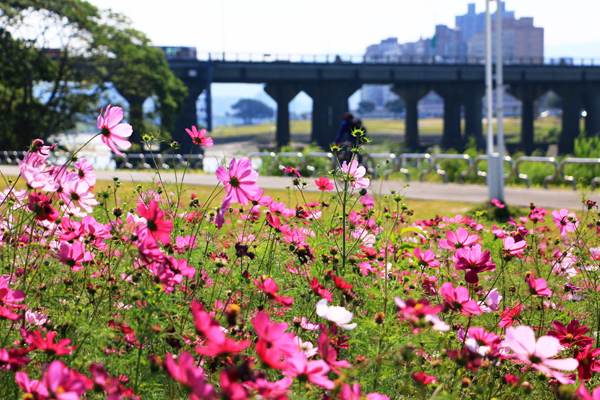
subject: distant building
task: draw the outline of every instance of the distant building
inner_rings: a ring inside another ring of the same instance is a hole
[[[472,38],[475,33],[485,31],[485,12],[476,13],[476,3],[472,3],[468,5],[468,12],[467,14],[455,17],[455,22],[456,28],[460,29],[463,33],[463,40],[466,42]],[[505,2],[502,2],[502,7],[503,19],[515,19],[515,11],[506,11],[505,6]],[[495,12],[492,18],[493,20],[495,17]]]
[[[521,62],[542,63],[544,55],[544,29],[539,27],[534,27],[533,18],[527,17],[518,19],[503,19],[502,28],[502,51],[504,59],[515,60]],[[485,57],[485,32],[477,32],[468,40],[468,55],[471,56],[481,58]],[[492,22],[493,32],[495,32],[495,22]],[[495,33],[493,33],[492,43],[495,43]]]
[[[436,25],[435,35],[431,46],[433,50],[434,55],[439,56],[463,56],[467,54],[467,45],[463,38],[463,32],[459,29],[452,29],[445,25]]]

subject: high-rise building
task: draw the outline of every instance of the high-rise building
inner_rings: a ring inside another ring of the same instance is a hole
[[[502,28],[502,48],[503,58],[510,61],[512,60],[523,63],[542,63],[544,54],[544,29],[539,27],[534,27],[533,18],[529,17],[524,17],[519,19],[503,19]],[[485,57],[485,32],[477,32],[468,40],[468,55],[479,58]],[[492,25],[492,43],[495,48],[495,23],[493,20]]]
[[[476,32],[485,32],[485,12],[476,13],[476,7],[475,3],[468,4],[468,10],[467,14],[455,17],[455,24],[463,33],[463,39],[466,43]],[[505,6],[505,2],[501,2],[502,6],[503,19],[508,20],[515,19],[515,11],[506,11]],[[492,18],[495,19],[495,12]]]
[[[463,38],[463,32],[459,29],[452,29],[445,25],[436,25],[434,40],[434,44],[432,46],[433,53],[437,56],[463,56],[467,54],[467,45]]]

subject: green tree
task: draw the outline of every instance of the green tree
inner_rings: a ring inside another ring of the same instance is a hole
[[[386,102],[385,107],[388,111],[396,115],[397,115],[403,112],[405,108],[405,104],[403,100],[400,98]]]
[[[71,130],[79,121],[93,122],[99,110],[99,99],[114,85],[126,99],[132,100],[128,119],[134,126],[134,142],[148,128],[145,122],[155,116],[144,116],[141,106],[144,98],[153,97],[161,120],[160,130],[168,134],[181,107],[186,94],[185,86],[171,72],[161,51],[150,46],[148,39],[140,32],[130,28],[128,19],[118,14],[103,12],[83,0],[12,0],[0,2],[0,116],[0,149],[24,149],[35,138],[46,138],[51,134]]]
[[[370,101],[362,101],[359,103],[359,107],[358,109],[359,113],[364,114],[373,112],[375,109],[376,105],[374,102]]]
[[[271,118],[274,114],[274,110],[262,102],[254,99],[240,99],[237,103],[230,107],[237,112],[232,116],[243,119],[245,124],[251,124],[252,119],[259,118]]]

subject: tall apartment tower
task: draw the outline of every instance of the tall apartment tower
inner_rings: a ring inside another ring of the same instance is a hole
[[[463,32],[463,40],[466,42],[473,37],[476,32],[485,32],[485,12],[476,13],[476,7],[475,3],[470,3],[468,6],[468,10],[467,14],[458,16],[455,17],[455,25]],[[501,2],[502,6],[503,19],[508,20],[515,19],[515,11],[506,11],[505,2]],[[495,15],[491,17],[495,21]]]

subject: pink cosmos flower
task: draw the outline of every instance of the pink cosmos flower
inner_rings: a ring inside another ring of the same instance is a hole
[[[228,169],[220,165],[216,172],[217,179],[225,185],[227,204],[234,203],[239,203],[243,205],[247,205],[250,197],[255,196],[259,190],[256,181],[258,177],[258,172],[252,170],[250,159],[244,158],[240,159],[239,161],[233,158]]]
[[[360,201],[366,209],[373,209],[374,207],[375,202],[375,198],[372,196],[368,194],[364,194],[366,195],[360,197]]]
[[[96,175],[93,171],[93,165],[87,162],[86,158],[81,158],[72,165],[76,168],[75,173],[68,175],[73,179],[80,180],[85,182],[89,187],[93,186],[96,182]]]
[[[288,363],[286,368],[282,373],[287,376],[295,377],[300,381],[306,380],[318,386],[328,389],[333,389],[335,383],[327,378],[326,374],[331,370],[324,360],[307,361],[306,356],[301,352],[296,352],[292,357],[288,358]]]
[[[325,332],[322,332],[320,336],[317,344],[319,353],[322,358],[328,365],[333,372],[340,375],[340,369],[346,368],[350,366],[349,362],[345,360],[337,360],[338,355],[336,350],[331,346],[329,338]]]
[[[505,204],[504,204],[500,201],[499,200],[494,198],[494,199],[491,200],[491,203],[498,208],[501,209],[505,208]]]
[[[61,339],[58,343],[54,343],[54,340],[58,333],[51,331],[47,332],[46,337],[47,338],[43,338],[40,331],[36,331],[28,336],[28,341],[32,343],[33,347],[46,353],[52,355],[58,355],[58,356],[71,354],[71,353],[75,348],[75,346],[68,346],[71,342],[69,338]]]
[[[439,268],[440,264],[438,260],[437,261],[435,257],[435,253],[431,250],[426,250],[424,253],[421,248],[417,247],[414,250],[414,256],[418,261],[418,265],[424,267]]]
[[[580,381],[588,380],[592,378],[592,371],[596,372],[600,371],[600,361],[596,358],[600,353],[600,349],[592,349],[593,344],[588,344],[585,348],[581,349],[576,349],[574,355],[578,363],[578,376]]]
[[[192,126],[191,130],[186,128],[186,131],[190,136],[194,144],[209,147],[213,146],[213,139],[206,136],[207,132],[205,129],[197,130],[196,126]]]
[[[171,242],[170,232],[173,230],[173,222],[164,219],[165,214],[159,207],[155,200],[151,200],[147,206],[142,202],[138,203],[137,211],[140,216],[146,219],[147,229],[152,237],[156,240],[166,245]]]
[[[255,285],[260,289],[264,291],[267,296],[282,305],[286,307],[290,307],[293,303],[294,299],[293,297],[284,297],[277,295],[279,287],[275,281],[271,278],[264,279],[261,275],[260,281],[255,278],[254,281]]]
[[[447,282],[442,285],[440,292],[443,297],[444,297],[446,305],[451,309],[457,312],[459,312],[468,317],[475,315],[481,314],[482,312],[476,301],[470,299],[469,292],[466,288],[462,287],[455,288],[451,282]]]
[[[330,191],[334,189],[334,184],[328,179],[330,178],[322,177],[315,180],[315,183],[320,191]]]
[[[469,235],[467,229],[461,227],[457,229],[456,233],[450,230],[446,230],[446,239],[441,239],[438,244],[443,248],[449,250],[453,252],[457,249],[468,247],[474,244],[479,238],[477,235]]]
[[[522,308],[522,305],[516,302],[515,305],[512,309],[508,307],[502,313],[500,317],[499,327],[503,328],[507,327],[511,327],[519,318],[520,312]]]
[[[342,165],[342,171],[347,177],[351,184],[352,188],[364,188],[368,187],[370,183],[369,179],[364,177],[366,173],[365,167],[359,165],[358,160],[353,160],[349,166],[345,160]]]
[[[77,205],[87,213],[93,213],[93,207],[100,203],[95,199],[95,195],[88,191],[90,187],[85,181],[79,180],[71,180],[67,179],[62,182],[62,191],[59,195],[69,207],[75,207],[75,201]]]
[[[505,254],[508,254],[512,256],[518,255],[522,253],[527,246],[526,240],[522,240],[517,242],[516,243],[514,237],[509,236],[503,239],[503,243]]]
[[[42,381],[52,398],[59,400],[78,400],[86,391],[85,381],[83,377],[70,371],[63,362],[58,360],[52,362],[47,369]]]
[[[29,398],[36,399],[40,398],[41,399],[47,398],[49,395],[48,391],[45,385],[41,382],[37,380],[30,380],[29,376],[24,372],[21,371],[16,373],[15,380],[18,385],[26,394],[30,394],[32,396],[27,398],[24,394],[23,399]]]
[[[578,368],[578,364],[577,360],[573,358],[559,359],[554,358],[560,350],[560,345],[558,339],[548,336],[542,336],[536,341],[534,332],[531,327],[522,325],[516,328],[508,327],[506,333],[505,345],[510,348],[518,359],[544,374],[549,374],[556,378],[560,383],[567,384],[573,383],[573,381],[554,369],[566,371],[572,371]]]
[[[133,130],[131,124],[121,123],[120,122],[123,118],[123,111],[121,107],[113,107],[112,109],[110,104],[106,109],[106,111],[103,118],[102,113],[102,109],[97,121],[97,127],[101,132],[101,141],[105,144],[115,153],[119,155],[124,155],[117,148],[124,150],[131,148],[131,143],[123,138],[131,136]]]
[[[25,308],[25,305],[16,304],[21,302],[26,298],[23,292],[19,290],[11,290],[8,285],[8,282],[2,277],[0,277],[0,318],[5,318],[14,321],[18,320],[20,318],[19,315],[11,312],[11,308],[16,308],[21,309]]]
[[[254,194],[248,197],[249,200],[253,205],[268,206],[273,202],[272,198],[270,196],[264,195],[264,191],[263,190],[259,188],[259,190]]]
[[[432,383],[434,383],[438,382],[436,378],[434,376],[430,376],[422,372],[418,372],[412,374],[413,379],[418,386],[426,386]]]
[[[364,397],[368,400],[389,400],[389,397],[382,395],[378,393],[371,393],[366,395],[362,395],[361,388],[359,383],[355,383],[351,385],[349,384],[344,384],[341,391],[338,396],[342,400],[362,400]]]
[[[183,352],[178,358],[178,364],[167,351],[165,359],[165,369],[170,376],[181,384],[186,390],[186,392],[190,393],[198,399],[206,399],[217,398],[218,396],[214,390],[213,386],[205,382],[204,377],[205,375],[203,369],[195,366],[196,361],[194,359],[188,352]]]
[[[584,385],[583,384],[575,391],[575,395],[580,399],[585,400],[600,400],[600,387],[595,388],[591,394],[590,393]]]
[[[283,170],[286,174],[292,173],[298,178],[302,177],[301,176],[300,171],[296,168],[289,166],[285,166],[284,165]]]
[[[543,297],[550,297],[552,294],[551,290],[547,288],[547,284],[545,279],[541,278],[535,279],[535,277],[532,273],[527,279],[527,283],[531,294],[537,295]]]
[[[66,243],[61,243],[58,253],[53,255],[53,257],[58,259],[64,264],[70,267],[72,271],[79,271],[84,268],[83,263],[88,262],[93,260],[95,256],[93,253],[85,251],[85,245],[81,242],[76,241],[72,244]]]
[[[427,299],[423,298],[416,301],[412,299],[403,300],[399,297],[395,297],[394,300],[398,310],[402,312],[411,325],[415,328],[412,332],[417,333],[419,328],[431,326],[432,330],[442,331],[446,331],[450,329],[448,325],[439,319],[436,314],[443,310],[443,306],[441,305],[432,306]]]
[[[561,235],[566,238],[568,232],[569,233],[575,232],[575,231],[579,224],[579,222],[575,214],[570,212],[566,209],[561,209],[560,211],[556,210],[552,211],[553,221],[559,230]]]
[[[495,271],[495,264],[491,259],[491,255],[489,250],[484,251],[483,253],[480,245],[475,245],[470,248],[458,248],[455,254],[456,264],[456,270],[464,270],[468,271],[465,275],[466,282],[471,283],[478,283],[479,279],[477,274],[486,271]]]
[[[251,321],[259,340],[256,342],[255,349],[261,360],[272,368],[279,369],[285,368],[287,364],[287,359],[298,353],[297,345],[294,341],[295,334],[291,333],[284,333],[289,326],[287,323],[280,323],[272,322],[267,314],[261,311]],[[281,359],[286,356],[286,361],[282,362]]]

